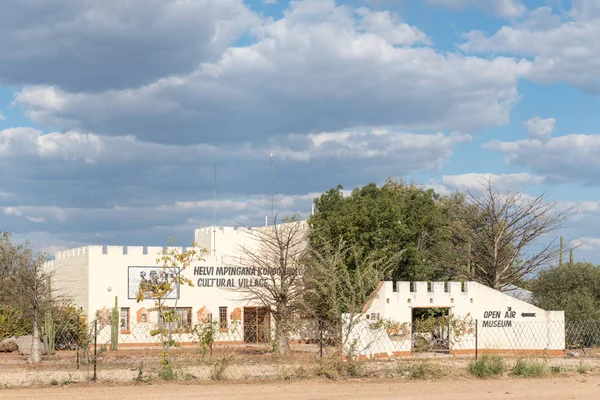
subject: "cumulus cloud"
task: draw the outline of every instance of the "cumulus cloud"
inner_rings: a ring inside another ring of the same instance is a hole
[[[307,0],[292,3],[281,19],[267,21],[254,31],[260,40],[245,47],[229,47],[218,62],[204,62],[194,72],[168,76],[141,87],[95,93],[74,93],[52,85],[27,86],[16,95],[15,104],[23,107],[30,118],[38,124],[118,136],[132,134],[144,140],[174,143],[189,143],[258,140],[274,135],[330,131],[376,126],[408,131],[453,130],[470,133],[488,126],[509,123],[509,111],[519,99],[517,81],[529,69],[529,62],[507,58],[482,58],[440,53],[426,46],[428,39],[420,30],[405,23],[392,13],[336,5],[333,0]]]
[[[448,194],[458,190],[468,190],[474,193],[480,192],[489,180],[495,188],[501,191],[520,190],[529,186],[541,184],[545,182],[545,177],[533,175],[528,173],[496,174],[487,173],[466,173],[468,174],[450,175],[444,175],[439,179],[433,180],[427,185],[442,194]]]
[[[6,120],[6,118],[1,112],[0,114],[0,121],[5,120]]]
[[[103,90],[109,88],[137,87],[162,77],[192,71],[202,62],[218,59],[225,48],[233,43],[252,27],[260,24],[260,18],[246,7],[242,0],[200,0],[190,1],[146,0],[141,8],[137,3],[118,0],[49,0],[39,1],[3,0],[0,19],[0,82],[11,85],[32,84],[50,84],[73,91]]]
[[[418,134],[388,130],[372,130],[325,132],[309,135],[290,135],[271,138],[266,146],[261,147],[248,142],[222,146],[199,144],[191,146],[160,144],[141,141],[133,137],[112,137],[74,131],[46,134],[31,128],[12,128],[0,131],[0,170],[12,172],[3,175],[2,184],[5,196],[0,194],[0,213],[4,215],[2,228],[12,232],[39,231],[39,225],[65,243],[73,243],[77,240],[93,243],[137,243],[156,244],[156,237],[169,237],[170,228],[180,238],[187,239],[195,227],[212,223],[213,165],[217,164],[219,220],[221,224],[260,225],[270,210],[270,151],[275,152],[275,179],[276,207],[281,209],[282,215],[310,211],[312,199],[319,193],[340,184],[348,188],[387,176],[407,175],[417,171],[437,170],[451,157],[456,147],[470,140],[468,134]]]
[[[472,53],[501,53],[528,57],[533,61],[526,77],[534,81],[542,83],[565,82],[589,93],[600,93],[600,77],[597,73],[600,56],[600,43],[595,38],[600,35],[600,7],[597,2],[581,0],[572,2],[572,9],[564,14],[556,14],[551,7],[542,7],[528,13],[524,21],[513,26],[504,26],[490,36],[481,31],[471,31],[466,35],[467,41],[460,46],[462,50]]]
[[[513,142],[492,141],[484,144],[484,148],[501,152],[505,157],[508,163],[528,167],[537,173],[547,175],[561,181],[576,181],[591,184],[600,184],[600,159],[598,155],[600,148],[600,135],[594,134],[571,134],[545,140],[533,139],[522,140]]]
[[[527,10],[522,0],[427,0],[428,3],[434,5],[447,7],[453,9],[462,9],[470,7],[477,7],[485,11],[490,12],[500,17],[509,18],[522,16],[525,12]]]
[[[523,123],[532,137],[544,140],[548,139],[554,130],[555,130],[556,122],[555,118],[551,118],[543,119],[537,116],[528,120]]]

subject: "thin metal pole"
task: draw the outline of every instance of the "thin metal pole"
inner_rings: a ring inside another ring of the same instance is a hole
[[[97,381],[97,320],[94,320],[94,348],[93,369],[93,374],[92,381]]]
[[[322,360],[323,356],[323,333],[324,325],[322,321],[320,319],[319,322],[319,351],[320,357]]]
[[[270,171],[271,169],[271,223],[274,224],[274,173],[273,169],[274,159],[274,154],[270,153],[271,166]]]
[[[214,188],[213,199],[213,255],[217,256],[216,255],[216,196],[217,188],[216,167],[216,163],[214,166],[214,180],[213,184]]]
[[[479,359],[478,358],[478,321],[476,318],[475,323],[475,360]]]

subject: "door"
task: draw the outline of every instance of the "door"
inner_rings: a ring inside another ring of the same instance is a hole
[[[244,331],[244,343],[266,343],[270,342],[270,314],[268,308],[264,307],[244,307],[243,321]]]

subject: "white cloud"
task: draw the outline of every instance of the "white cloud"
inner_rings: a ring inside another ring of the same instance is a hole
[[[0,122],[2,120],[6,120],[6,118],[1,112],[0,114]]]
[[[545,177],[533,175],[528,173],[496,174],[487,173],[466,173],[468,174],[450,175],[443,175],[440,180],[432,180],[428,186],[442,194],[447,194],[457,190],[468,190],[475,193],[481,191],[484,185],[490,179],[493,186],[500,191],[519,190],[528,186],[537,185],[544,183]]]
[[[335,5],[334,0],[308,0],[292,3],[282,19],[267,22],[254,32],[260,39],[250,46],[229,48],[218,62],[205,62],[192,73],[169,76],[142,87],[93,93],[72,93],[53,86],[27,86],[16,95],[15,104],[24,107],[28,116],[38,124],[118,136],[132,134],[143,140],[177,143],[189,143],[244,140],[259,141],[272,135],[344,130],[376,126],[405,131],[449,131],[474,132],[491,125],[508,124],[510,110],[519,99],[517,81],[529,68],[529,62],[507,58],[481,58],[452,53],[443,54],[425,46],[411,47],[411,43],[426,43],[427,37],[416,28],[409,26],[392,13]]]
[[[555,118],[551,118],[543,119],[536,116],[524,122],[523,124],[527,129],[532,136],[539,139],[544,140],[548,139],[554,130],[555,130],[556,122]]]
[[[482,146],[487,149],[496,150],[504,154],[508,163],[529,167],[538,174],[548,175],[563,181],[577,181],[587,183],[600,183],[600,157],[600,135],[594,134],[571,134],[542,141],[538,139],[529,139],[512,142],[492,141]]]
[[[453,9],[462,9],[470,7],[477,7],[485,11],[490,12],[500,17],[507,18],[512,18],[522,16],[525,12],[527,10],[522,0],[427,0],[428,3],[434,5],[447,7]]]
[[[577,252],[579,250],[589,252],[597,252],[600,248],[600,238],[590,237],[580,237],[570,241],[569,246],[575,247]]]
[[[542,83],[563,82],[590,93],[600,93],[600,75],[596,74],[600,66],[600,42],[596,40],[600,33],[600,9],[597,2],[575,1],[571,12],[566,15],[556,15],[550,7],[542,7],[530,12],[522,23],[512,26],[505,26],[490,36],[481,31],[472,31],[467,34],[467,42],[460,46],[465,52],[480,53],[502,53],[530,57],[532,61],[531,69],[527,73],[527,77],[533,81]]]
[[[6,207],[2,210],[3,214],[4,214],[8,216],[21,216],[23,212],[16,207]]]

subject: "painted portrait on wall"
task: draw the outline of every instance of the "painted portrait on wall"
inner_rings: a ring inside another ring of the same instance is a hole
[[[136,299],[140,286],[146,283],[158,283],[168,281],[173,281],[173,279],[179,271],[178,269],[166,270],[161,267],[156,266],[152,267],[146,266],[128,266],[128,299]],[[167,295],[166,299],[175,299],[179,298],[179,287],[173,283],[173,290]],[[151,299],[150,295],[146,294],[146,298]]]

